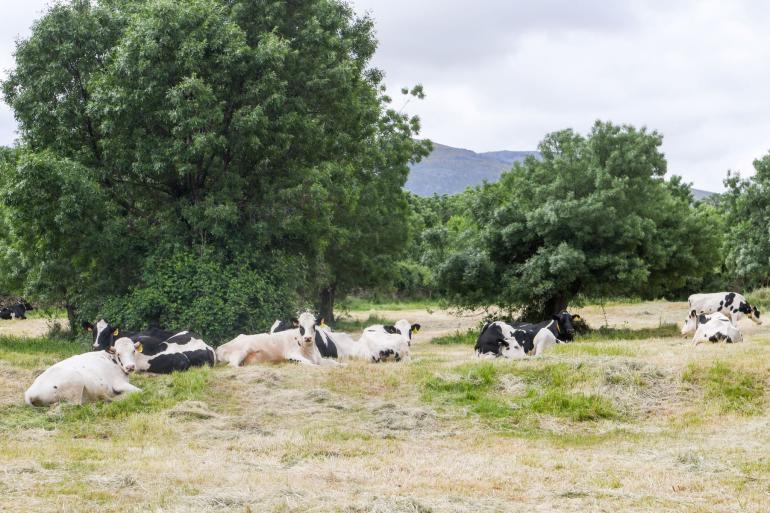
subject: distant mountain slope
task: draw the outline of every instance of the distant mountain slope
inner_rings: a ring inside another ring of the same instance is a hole
[[[464,191],[467,187],[479,185],[485,180],[491,182],[497,181],[503,172],[510,170],[514,162],[523,160],[528,156],[539,157],[538,151],[498,151],[479,153],[469,150],[451,147],[433,142],[434,151],[419,163],[412,166],[406,187],[410,191],[421,196],[429,196],[434,194],[454,194]],[[692,188],[694,200],[701,200],[715,193]]]
[[[509,170],[514,162],[522,160],[527,156],[538,156],[538,151],[500,151],[480,153],[434,143],[434,149],[431,155],[418,164],[412,166],[406,188],[417,195],[428,196],[435,194],[453,194],[464,191],[467,187],[481,184],[483,180],[493,182],[498,180],[502,172]]]

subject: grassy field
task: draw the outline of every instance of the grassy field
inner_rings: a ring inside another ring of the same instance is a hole
[[[605,306],[609,328],[535,358],[518,361],[474,361],[471,334],[481,316],[454,317],[446,312],[413,308],[376,310],[376,318],[394,320],[403,317],[424,326],[414,341],[412,363],[311,368],[289,365],[205,369],[169,376],[132,376],[143,393],[107,404],[33,409],[22,404],[22,393],[37,373],[55,361],[83,350],[85,345],[48,339],[0,339],[0,511],[19,512],[250,512],[273,511],[404,512],[603,511],[644,512],[766,512],[770,503],[770,328],[745,322],[745,343],[691,346],[669,324],[685,318],[686,304],[640,303]],[[579,310],[592,326],[603,325],[605,312],[595,306]],[[355,320],[366,321],[372,311],[350,312]]]

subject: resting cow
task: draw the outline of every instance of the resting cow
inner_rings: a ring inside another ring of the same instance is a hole
[[[572,340],[575,330],[571,323],[572,319],[580,319],[579,315],[573,316],[566,311],[562,311],[550,320],[539,323],[518,323],[510,325],[500,321],[485,324],[475,346],[477,356],[515,358],[520,358],[526,355],[539,355],[549,348],[564,341]]]
[[[719,292],[717,293],[693,294],[688,299],[690,310],[695,310],[698,314],[703,313],[705,314],[720,313],[727,317],[731,322],[735,326],[742,317],[746,316],[756,323],[761,325],[760,312],[757,308],[750,305],[743,295],[733,292]]]
[[[95,327],[89,323],[84,323],[85,328],[94,333],[93,349],[109,349],[114,343],[116,337],[126,337],[143,344],[143,352],[137,356],[137,371],[164,374],[207,365],[213,366],[216,362],[216,354],[213,348],[207,344],[197,335],[188,331],[174,333],[159,329],[154,329],[138,332],[123,332],[103,319],[96,323]]]
[[[142,391],[129,383],[128,375],[137,368],[136,357],[142,349],[142,344],[124,337],[117,340],[109,350],[95,351],[73,356],[54,365],[37,377],[25,394],[25,400],[28,405],[42,406],[64,401],[80,404],[91,401],[108,400],[117,395]]]
[[[405,319],[401,319],[393,325],[373,325],[366,328],[365,327],[364,334],[378,333],[399,334],[404,337],[408,344],[411,345],[412,334],[419,332],[421,325],[419,324],[411,324]]]
[[[22,300],[16,304],[0,309],[0,319],[6,319],[4,320],[15,319],[26,319],[26,312],[34,309],[27,301]]]
[[[272,333],[249,335],[241,335],[217,348],[217,356],[220,361],[226,362],[233,367],[253,363],[274,363],[290,361],[311,365],[319,365],[323,364],[321,355],[315,344],[315,336],[318,323],[314,315],[306,312],[299,316],[298,322],[299,328]]]
[[[725,341],[727,343],[737,343],[743,340],[741,332],[732,324],[731,320],[721,313],[705,314],[697,314],[692,310],[685,325],[690,333],[694,326],[693,342],[696,346],[701,343],[706,341],[713,342]]]

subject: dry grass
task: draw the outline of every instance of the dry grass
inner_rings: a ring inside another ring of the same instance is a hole
[[[69,408],[46,411],[19,406],[22,390],[45,360],[30,360],[22,354],[0,361],[0,511],[228,512],[297,511],[361,513],[499,511],[766,512],[770,494],[770,416],[767,403],[770,339],[767,329],[746,322],[746,343],[733,345],[701,345],[695,350],[680,338],[651,338],[640,340],[594,340],[563,346],[543,357],[519,362],[475,362],[467,345],[433,345],[429,338],[474,326],[477,317],[455,318],[443,311],[378,311],[382,317],[420,322],[424,328],[415,338],[413,363],[378,365],[354,363],[339,368],[286,365],[232,369],[222,367],[187,378],[143,377],[144,401],[109,408],[110,416],[77,414]],[[620,328],[652,328],[685,317],[683,304],[641,303],[607,307],[610,324]],[[596,307],[579,312],[593,325],[603,325],[603,313]]]

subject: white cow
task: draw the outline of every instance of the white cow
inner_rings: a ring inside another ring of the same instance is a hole
[[[314,341],[316,333],[317,322],[315,317],[311,313],[305,312],[298,318],[299,328],[272,333],[249,335],[242,334],[216,349],[217,359],[227,363],[233,367],[251,363],[294,361],[299,363],[311,365],[320,365],[324,363]]]
[[[136,369],[135,358],[137,351],[141,351],[141,342],[133,342],[130,338],[124,337],[117,340],[111,350],[94,351],[73,356],[50,367],[37,378],[25,393],[25,400],[28,405],[42,406],[65,401],[80,404],[91,401],[108,400],[117,395],[142,391],[129,383],[128,375]]]
[[[389,360],[402,361],[411,361],[410,348],[410,338],[399,333],[391,333],[381,330],[376,325],[373,330],[371,327],[366,328],[357,343],[365,347],[372,362],[380,362]]]
[[[760,312],[757,308],[750,305],[743,295],[733,292],[719,292],[717,293],[694,294],[688,297],[691,314],[693,310],[698,314],[709,314],[718,312],[728,317],[734,326],[745,315],[757,324],[762,324],[760,317]]]
[[[383,325],[379,324],[370,326],[364,329],[364,334],[378,333],[395,334],[399,334],[404,337],[409,345],[411,345],[412,334],[419,332],[421,325],[419,324],[410,324],[406,319],[402,319],[391,325]]]
[[[691,314],[684,326],[689,327],[695,326],[695,333],[693,339],[693,345],[697,345],[703,342],[719,342],[724,340],[728,343],[737,343],[743,340],[741,332],[732,324],[731,320],[721,313],[708,314]]]

